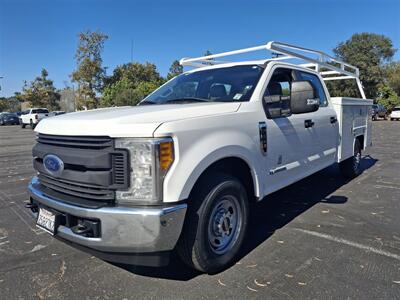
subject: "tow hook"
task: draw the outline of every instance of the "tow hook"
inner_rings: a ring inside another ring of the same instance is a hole
[[[31,202],[27,202],[26,204],[25,202],[25,208],[30,209],[33,213],[37,213],[38,211],[38,205]]]
[[[79,235],[86,237],[98,237],[99,235],[99,223],[95,221],[85,220],[79,220],[78,224],[70,228],[73,233]]]

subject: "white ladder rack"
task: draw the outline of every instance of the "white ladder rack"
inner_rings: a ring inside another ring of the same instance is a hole
[[[257,51],[261,50],[265,50],[282,55],[277,57],[264,60],[264,63],[271,61],[295,59],[301,60],[308,63],[298,64],[303,67],[309,68],[314,70],[320,74],[324,81],[354,79],[356,80],[357,86],[363,99],[366,99],[362,84],[359,78],[359,68],[339,60],[321,51],[274,41],[271,41],[266,44],[259,46],[246,48],[194,58],[182,58],[179,63],[183,66],[191,66],[196,68],[226,63],[231,63],[227,61],[218,61],[214,59],[218,58]],[[314,55],[314,57],[308,55],[310,54]]]

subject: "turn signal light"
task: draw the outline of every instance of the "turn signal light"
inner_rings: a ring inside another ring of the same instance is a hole
[[[168,141],[166,142],[161,142],[159,147],[160,151],[159,153],[160,165],[161,170],[166,171],[167,171],[172,164],[174,160],[173,142],[172,141]]]

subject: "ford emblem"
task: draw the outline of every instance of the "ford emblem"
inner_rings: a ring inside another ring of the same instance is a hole
[[[45,156],[43,160],[44,169],[51,175],[56,176],[60,176],[64,169],[64,164],[62,160],[57,156],[52,154],[49,154]]]

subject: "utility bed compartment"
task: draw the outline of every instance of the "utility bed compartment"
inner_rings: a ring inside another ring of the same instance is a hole
[[[371,134],[372,136],[371,127],[372,129],[371,108],[374,100],[345,97],[334,97],[330,99],[337,114],[339,129],[339,142],[337,156],[337,161],[340,162],[352,156],[354,149],[354,142],[356,137],[362,135],[364,136],[362,148],[366,148],[372,145]]]

